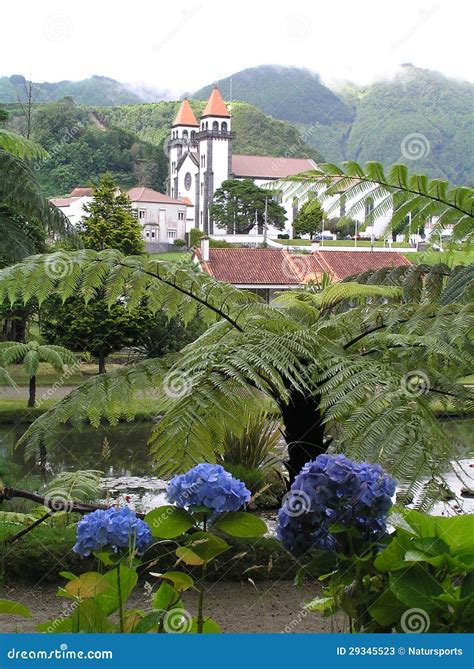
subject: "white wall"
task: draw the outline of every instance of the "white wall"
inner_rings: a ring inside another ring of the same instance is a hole
[[[184,205],[156,203],[132,202],[132,207],[137,210],[138,219],[143,229],[143,236],[146,241],[154,241],[164,243],[173,243],[174,239],[184,239],[186,230],[186,213],[187,207]],[[184,216],[183,220],[179,220],[178,216],[178,212],[182,212]],[[140,217],[140,211],[144,211],[144,216]]]

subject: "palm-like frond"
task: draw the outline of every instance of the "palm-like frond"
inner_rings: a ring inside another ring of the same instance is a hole
[[[154,428],[150,443],[159,473],[165,475],[184,469],[201,460],[215,461],[222,447],[225,427],[242,420],[242,407],[250,401],[278,411],[298,395],[317,398],[320,413],[328,428],[337,430],[341,447],[357,456],[380,460],[410,486],[421,476],[439,476],[453,452],[431,409],[435,400],[444,407],[467,410],[473,407],[472,390],[455,383],[462,365],[472,358],[470,336],[474,323],[473,303],[464,298],[472,277],[470,271],[445,268],[397,268],[364,275],[355,283],[335,284],[318,293],[300,290],[282,296],[272,305],[265,305],[254,296],[191,270],[143,257],[127,258],[114,251],[95,252],[87,250],[61,256],[68,270],[59,277],[51,269],[60,256],[35,256],[16,266],[0,270],[0,299],[42,301],[54,293],[65,299],[73,294],[88,300],[105,287],[110,305],[119,299],[132,307],[145,297],[153,309],[163,309],[169,314],[191,317],[197,313],[212,325],[201,337],[177,354],[162,360],[151,360],[87,382],[34,423],[24,437],[30,454],[45,443],[54,442],[55,429],[66,422],[77,424],[87,420],[97,425],[102,418],[115,423],[124,412],[123,405],[142,390],[155,388],[164,415]],[[422,378],[426,373],[428,386],[421,394],[412,393],[409,378]]]
[[[429,180],[425,175],[415,174],[410,175],[406,166],[401,164],[392,166],[386,175],[382,164],[375,162],[368,163],[365,168],[353,161],[344,162],[342,168],[328,163],[319,165],[318,169],[286,178],[281,185],[288,192],[299,198],[316,191],[321,202],[329,205],[329,214],[339,211],[342,195],[346,204],[346,213],[341,222],[358,217],[365,212],[367,202],[369,197],[374,204],[371,220],[387,214],[392,216],[386,233],[399,229],[410,214],[410,222],[405,228],[406,234],[415,233],[432,215],[438,219],[434,229],[440,231],[450,225],[454,226],[453,239],[472,238],[474,227],[474,189],[462,186],[449,188],[449,182],[438,179]]]
[[[23,160],[31,160],[44,159],[48,157],[47,151],[37,144],[19,135],[0,127],[0,149],[1,149]]]
[[[65,502],[70,501],[77,501],[86,502],[95,500],[99,495],[99,485],[102,472],[95,470],[80,470],[73,472],[62,472],[49,483],[47,489],[46,496],[54,502],[55,499]]]
[[[75,232],[66,216],[41,195],[40,189],[35,174],[29,165],[7,151],[0,149],[0,205],[7,208],[16,215],[30,221],[36,221],[42,224],[48,233],[61,236],[68,236],[72,239],[78,241]],[[3,246],[9,240],[2,239]]]
[[[11,341],[0,342],[0,362],[7,366],[15,364],[22,363],[29,378],[34,377],[37,373],[38,367],[40,362],[44,362],[50,364],[59,373],[63,372],[65,366],[74,366],[77,362],[74,353],[60,346],[46,345],[41,345],[34,341],[23,343]]]

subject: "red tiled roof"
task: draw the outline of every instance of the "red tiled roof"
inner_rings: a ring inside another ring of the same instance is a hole
[[[83,196],[91,197],[93,194],[93,188],[89,187],[75,187],[71,192],[69,196],[70,197],[85,197]]]
[[[67,196],[69,197],[58,198],[54,198],[50,199],[50,201],[54,206],[59,207],[65,207],[69,206],[78,199],[79,199],[79,197],[75,197]]]
[[[180,197],[179,199],[181,203],[185,204],[187,206],[194,206],[191,200],[187,197]]]
[[[235,177],[260,178],[276,179],[285,177],[310,170],[314,170],[317,166],[313,160],[309,159],[280,157],[262,156],[238,155],[232,155],[232,171]]]
[[[209,98],[201,118],[208,116],[226,117],[230,117],[229,111],[223,99],[219,90],[216,86],[213,90]]]
[[[173,123],[173,127],[180,125],[190,126],[194,126],[199,127],[199,123],[198,123],[190,105],[188,100],[186,98],[182,103]]]
[[[158,203],[169,204],[183,204],[178,200],[149,188],[139,186],[133,188],[128,191],[128,196],[132,202]]]
[[[273,249],[227,248],[223,249],[209,248],[210,261],[206,262],[202,261],[200,250],[196,251],[196,255],[199,259],[203,270],[220,280],[236,285],[285,286],[297,286],[321,276],[326,272],[335,282],[357,273],[393,266],[410,265],[409,261],[401,254],[396,252],[322,251],[309,254],[292,254],[285,250]]]

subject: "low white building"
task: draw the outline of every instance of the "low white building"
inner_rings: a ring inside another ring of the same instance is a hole
[[[50,199],[51,203],[61,210],[63,214],[67,217],[73,226],[77,226],[80,222],[87,214],[84,208],[87,205],[92,201],[93,189],[80,187],[72,189],[74,190],[66,197]]]
[[[185,199],[176,199],[149,188],[140,185],[129,190],[127,194],[131,201],[132,207],[136,210],[138,220],[142,226],[143,236],[146,242],[150,244],[173,244],[175,240],[180,239],[185,240],[185,235],[187,231],[188,209],[192,209]]]

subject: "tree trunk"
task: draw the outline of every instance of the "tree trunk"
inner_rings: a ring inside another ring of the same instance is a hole
[[[99,374],[105,374],[106,372],[106,364],[105,366],[106,357],[103,352],[100,352],[98,356]]]
[[[295,477],[306,463],[326,451],[331,441],[325,439],[325,427],[319,407],[320,397],[307,397],[298,392],[292,392],[289,403],[279,402],[284,424],[284,434],[288,447],[288,460],[286,464],[289,474],[291,486]]]
[[[36,399],[36,376],[32,376],[29,381],[29,393],[28,408],[32,408],[35,407]]]

